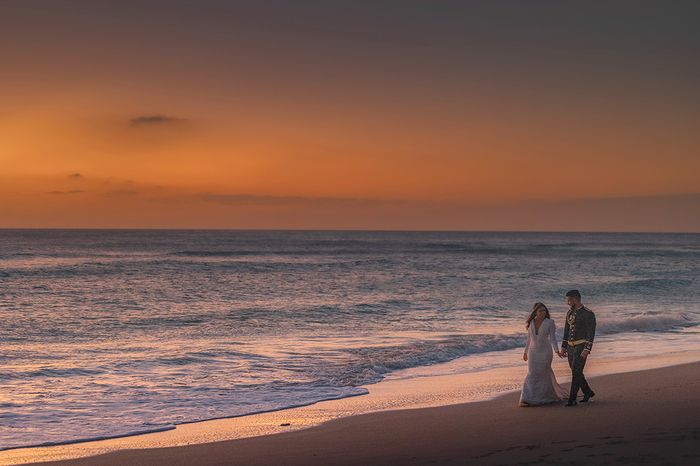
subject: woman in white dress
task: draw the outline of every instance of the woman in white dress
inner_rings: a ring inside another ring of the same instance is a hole
[[[540,405],[559,401],[565,399],[567,395],[567,390],[557,383],[555,376],[551,367],[554,352],[561,356],[557,343],[554,321],[550,317],[547,307],[542,303],[534,303],[532,312],[527,321],[528,338],[523,358],[528,364],[528,372],[523,385],[520,400],[520,406],[527,406]]]

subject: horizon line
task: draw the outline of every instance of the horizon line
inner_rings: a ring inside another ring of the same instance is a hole
[[[368,229],[306,228],[182,228],[160,227],[0,227],[0,231],[162,231],[221,232],[347,232],[388,233],[526,233],[541,234],[545,233],[566,234],[680,234],[691,235],[700,234],[700,231],[654,231],[610,230],[509,230],[490,230],[432,229]]]

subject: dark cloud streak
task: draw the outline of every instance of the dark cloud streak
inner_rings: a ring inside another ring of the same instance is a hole
[[[86,191],[80,190],[72,190],[64,191],[54,190],[56,191],[51,191],[47,192],[47,194],[56,195],[68,195],[84,193]]]
[[[155,125],[165,125],[179,123],[184,121],[184,119],[176,117],[167,116],[159,114],[155,114],[153,115],[143,115],[132,118],[129,121],[129,125],[132,127],[141,127]]]

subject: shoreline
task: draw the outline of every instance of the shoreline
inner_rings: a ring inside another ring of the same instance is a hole
[[[52,461],[90,457],[126,450],[193,446],[215,442],[230,441],[290,433],[318,427],[334,421],[376,413],[462,405],[482,401],[488,402],[511,396],[513,391],[518,391],[526,369],[522,366],[443,375],[422,375],[421,372],[436,372],[434,366],[398,372],[395,376],[373,385],[365,386],[370,394],[318,402],[305,406],[276,410],[262,413],[179,424],[173,428],[161,431],[96,440],[73,442],[50,446],[23,447],[0,451],[0,464],[23,464],[40,461]],[[653,358],[622,358],[616,361],[599,359],[586,374],[596,379],[607,374],[618,374],[653,367],[672,367],[700,360],[700,353],[692,350],[679,353],[657,355]],[[561,362],[554,362],[555,372],[560,383],[567,383],[568,368]],[[440,365],[446,370],[458,370],[461,359]],[[503,357],[515,357],[521,349],[504,352]],[[606,347],[598,347],[602,355]]]
[[[558,464],[567,461],[576,464],[610,464],[625,462],[638,463],[645,459],[654,462],[668,461],[672,464],[693,464],[700,456],[700,423],[697,419],[696,410],[700,396],[700,361],[669,367],[595,377],[591,382],[599,395],[590,404],[567,408],[557,404],[535,408],[516,408],[518,393],[509,393],[487,401],[428,408],[390,410],[337,419],[310,428],[288,433],[177,447],[121,450],[102,455],[51,463],[60,465],[133,464],[173,465],[198,464],[418,464],[433,462],[441,464],[523,464],[530,462]]]

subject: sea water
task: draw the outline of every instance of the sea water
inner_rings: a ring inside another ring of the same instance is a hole
[[[536,300],[548,304],[561,336],[565,291],[577,287],[598,319],[597,339],[623,341],[626,354],[644,353],[653,339],[655,352],[699,347],[700,234],[644,234],[256,231],[67,230],[0,230],[0,449],[100,438],[166,429],[180,423],[267,411],[367,393],[367,386],[406,369],[424,367],[421,376],[439,363],[461,359],[460,367],[507,365],[503,356],[524,345],[524,322]]]

